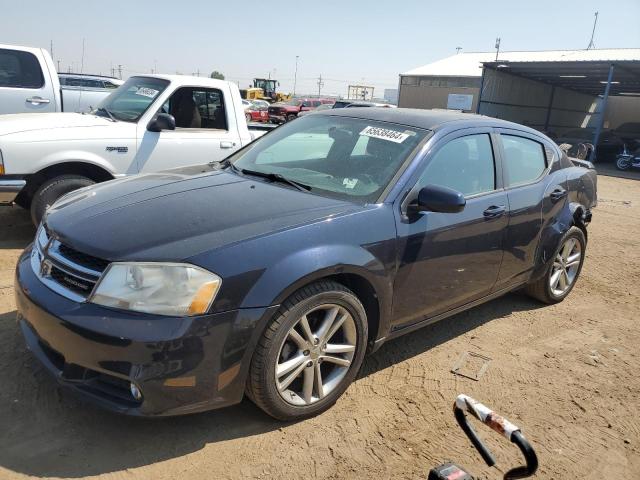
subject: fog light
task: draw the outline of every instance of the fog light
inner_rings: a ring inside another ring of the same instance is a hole
[[[138,387],[132,382],[130,385],[130,391],[134,399],[137,401],[141,400],[142,396],[142,394]]]

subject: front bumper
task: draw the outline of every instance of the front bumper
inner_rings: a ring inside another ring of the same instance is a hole
[[[15,199],[20,192],[26,185],[26,181],[22,179],[7,179],[0,176],[0,204],[9,204],[13,203]]]
[[[182,414],[222,407],[240,402],[243,396],[252,353],[263,327],[278,307],[243,309],[195,317],[163,317],[114,310],[87,303],[74,302],[55,293],[39,281],[30,265],[30,252],[28,248],[18,262],[15,287],[18,319],[28,347],[59,382],[106,408],[125,414],[150,416]],[[142,393],[142,400],[136,400],[129,390],[132,381]]]

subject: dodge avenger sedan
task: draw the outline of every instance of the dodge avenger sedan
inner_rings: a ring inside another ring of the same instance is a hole
[[[400,109],[357,108],[320,111],[274,130],[221,162],[112,181],[66,194],[48,210],[32,243],[17,264],[16,292],[19,322],[29,348],[61,384],[112,410],[133,415],[176,415],[240,403],[245,393],[263,410],[277,419],[292,420],[317,414],[331,406],[356,377],[365,353],[398,336],[520,288],[546,304],[561,302],[576,284],[585,256],[588,226],[596,200],[596,174],[589,163],[571,160],[547,137],[532,129],[504,121],[473,115]]]

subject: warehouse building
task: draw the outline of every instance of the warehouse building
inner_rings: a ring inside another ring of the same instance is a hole
[[[461,53],[409,71],[400,75],[399,90],[399,107],[452,109],[483,114],[524,124],[545,132],[556,139],[576,130],[584,130],[584,137],[590,139],[594,145],[599,145],[601,131],[636,130],[640,140],[640,49],[594,49],[590,50],[557,51]]]

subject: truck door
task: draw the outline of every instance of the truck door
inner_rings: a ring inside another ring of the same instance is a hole
[[[140,172],[154,172],[187,165],[204,164],[214,161],[220,161],[241,147],[241,143],[234,112],[231,106],[227,107],[224,92],[217,88],[194,87],[180,87],[170,96],[157,113],[169,113],[176,119],[176,129],[153,132],[148,131],[145,124],[139,124],[138,145],[138,166]]]
[[[42,70],[43,59],[28,51],[13,49],[0,48],[0,114],[40,112],[55,112],[57,108],[53,85],[48,72]]]

